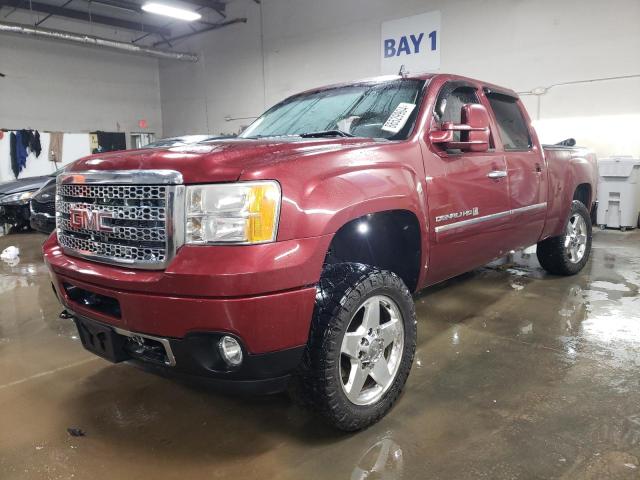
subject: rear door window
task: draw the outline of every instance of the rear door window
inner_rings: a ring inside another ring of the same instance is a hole
[[[489,92],[487,97],[495,116],[502,141],[504,150],[508,151],[527,150],[531,149],[532,143],[531,138],[524,118],[516,99],[512,97],[494,92]]]

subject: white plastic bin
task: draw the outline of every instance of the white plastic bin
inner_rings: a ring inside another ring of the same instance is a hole
[[[640,220],[640,159],[635,159],[629,156],[621,156],[599,160],[598,164],[599,172],[597,222],[601,228],[619,228],[623,230],[630,228],[635,228]]]

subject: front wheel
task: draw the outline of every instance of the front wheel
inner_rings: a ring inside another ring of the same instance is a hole
[[[312,406],[338,428],[347,431],[359,430],[376,422],[388,412],[402,391],[411,368],[416,346],[416,320],[413,300],[406,286],[398,276],[391,272],[356,263],[344,263],[327,266],[318,285],[310,338],[302,367],[296,380],[298,394],[303,396],[303,402]]]
[[[558,275],[573,275],[581,271],[586,264],[590,255],[592,240],[592,227],[588,210],[581,202],[573,200],[564,233],[559,236],[550,238],[538,243],[537,248],[537,257],[542,267],[550,273]]]

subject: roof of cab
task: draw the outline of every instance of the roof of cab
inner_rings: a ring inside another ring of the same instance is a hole
[[[399,75],[389,75],[370,77],[352,81],[326,85],[317,87],[303,91],[293,95],[296,96],[335,88],[346,87],[350,85],[366,83],[379,83],[402,79],[428,80],[445,77],[449,80],[460,81],[468,81],[474,83],[479,83],[486,88],[515,97],[519,96],[514,90],[480,80],[449,73],[416,73],[414,74],[408,74],[403,76]]]

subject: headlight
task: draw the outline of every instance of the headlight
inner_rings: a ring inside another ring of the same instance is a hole
[[[226,243],[245,244],[261,243],[274,241],[276,237],[281,195],[279,183],[272,181],[257,181],[226,184],[202,185],[188,186],[186,192],[186,216],[185,243],[192,244]]]
[[[28,203],[31,198],[36,192],[38,190],[32,190],[30,191],[21,192],[4,196],[0,198],[0,204],[15,204],[22,205]]]

